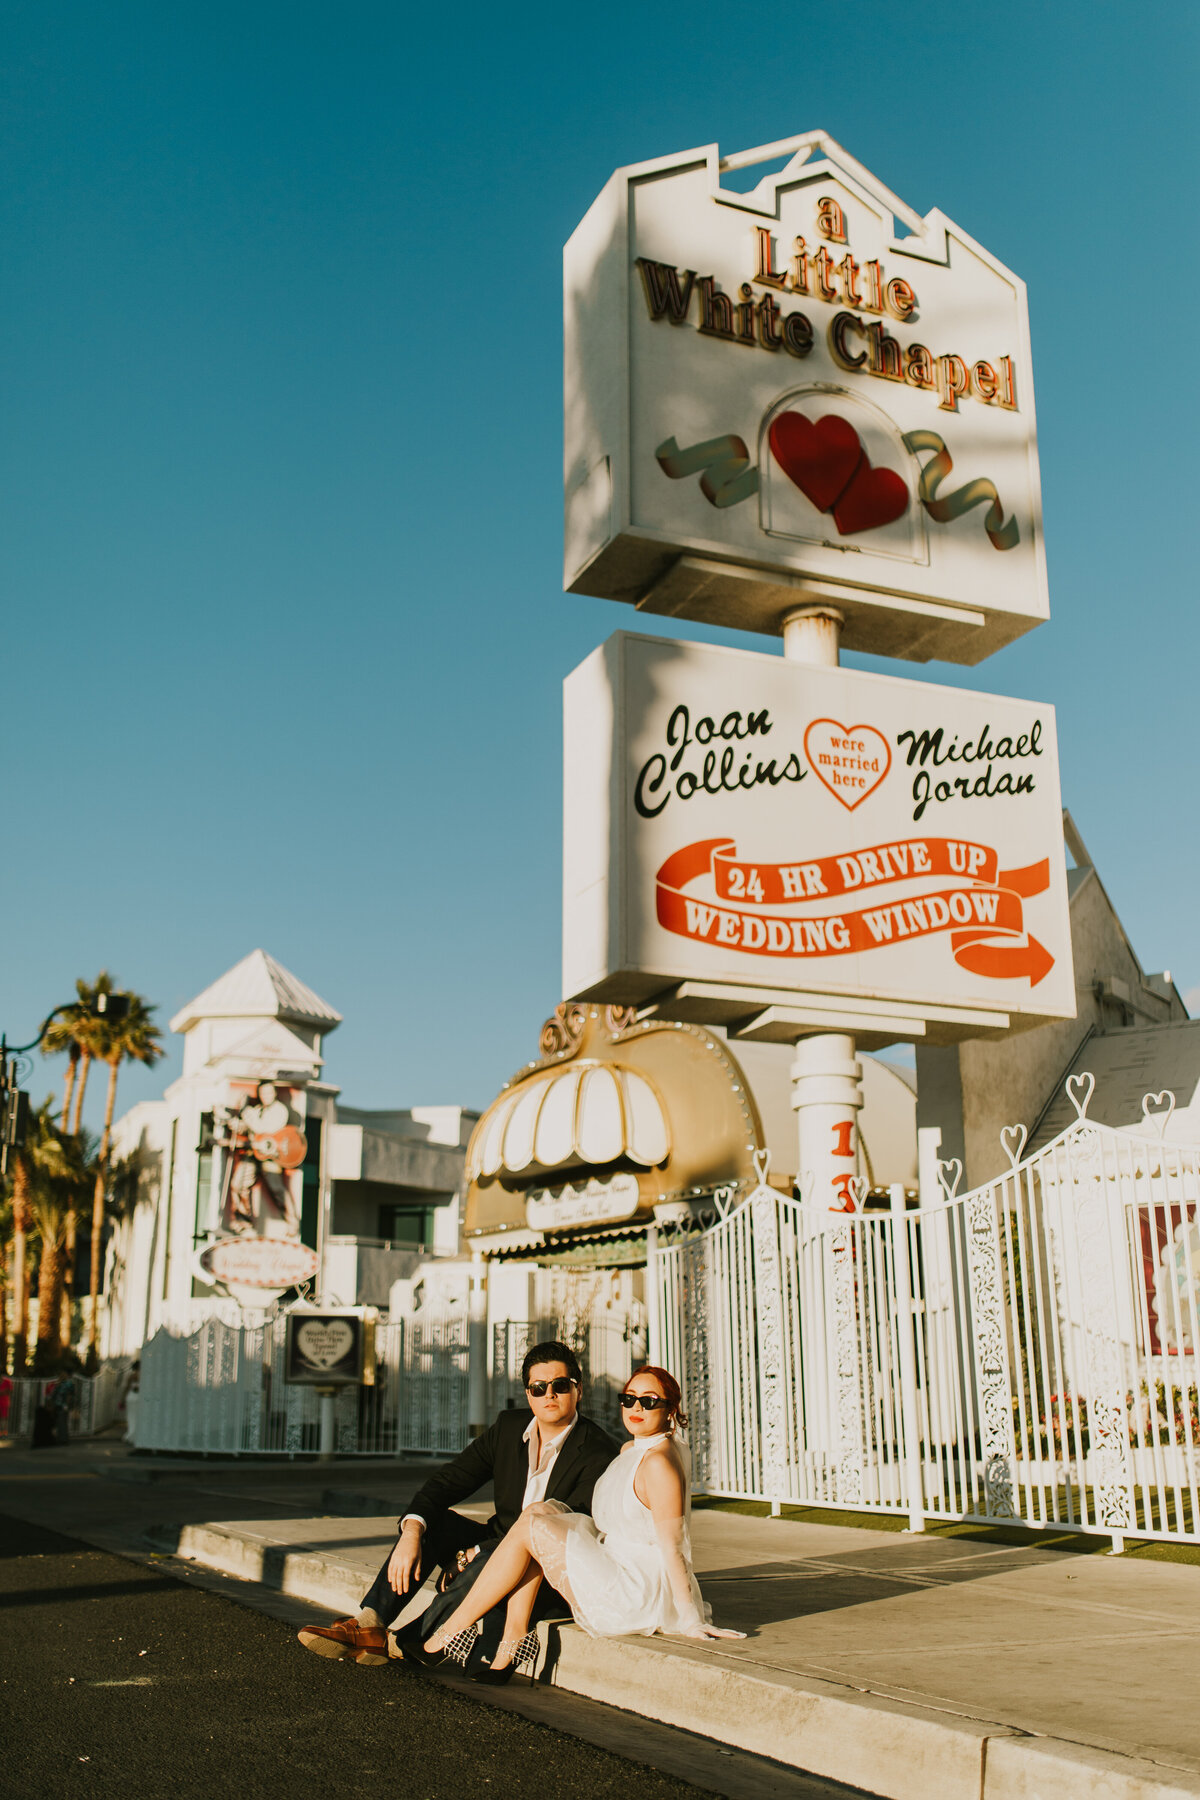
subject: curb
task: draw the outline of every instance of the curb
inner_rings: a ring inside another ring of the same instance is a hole
[[[908,1704],[861,1690],[747,1662],[735,1651],[701,1649],[655,1639],[591,1639],[572,1625],[540,1627],[544,1648],[538,1679],[563,1690],[879,1796],[881,1800],[1197,1800],[1200,1776],[1058,1738],[1036,1737],[1000,1723]],[[296,1550],[235,1525],[205,1524],[152,1530],[154,1546],[234,1577],[251,1580],[342,1614],[358,1606],[364,1572],[328,1553]]]
[[[358,1608],[364,1575],[360,1567],[340,1561],[329,1553],[291,1550],[267,1538],[215,1524],[151,1527],[145,1534],[147,1542],[155,1548],[236,1578],[252,1581],[343,1615]]]

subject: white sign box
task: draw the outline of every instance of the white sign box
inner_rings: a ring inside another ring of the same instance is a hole
[[[902,1020],[893,1035],[941,1040],[1076,1013],[1053,707],[840,668],[812,667],[773,656],[618,633],[575,670],[565,682],[564,996],[640,1003],[686,983],[693,994],[738,993],[734,1004],[710,1013],[716,1020],[802,994],[855,999]]]
[[[723,164],[715,146],[616,171],[565,247],[565,585],[570,591],[627,601],[647,611],[774,633],[795,606],[825,600],[843,609],[846,646],[889,655],[974,663],[1048,617],[1025,284],[936,209],[922,219],[830,140],[812,133],[769,150],[795,150],[786,168],[743,195],[721,186]],[[746,152],[733,165],[762,161],[763,152]]]

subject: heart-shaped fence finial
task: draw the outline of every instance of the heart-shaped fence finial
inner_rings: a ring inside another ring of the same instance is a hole
[[[771,1160],[771,1154],[769,1149],[765,1147],[754,1151],[752,1160],[758,1187],[767,1186],[767,1178]]]
[[[797,1175],[795,1185],[798,1201],[803,1205],[812,1205],[814,1180],[811,1170],[806,1170]]]
[[[1147,1124],[1153,1124],[1158,1136],[1162,1139],[1175,1109],[1176,1101],[1174,1093],[1168,1090],[1163,1090],[1156,1093],[1145,1095],[1142,1102],[1142,1111]]]
[[[1028,1131],[1023,1122],[1003,1127],[1000,1136],[1002,1145],[1013,1169],[1017,1170],[1028,1139]]]
[[[943,1161],[939,1160],[937,1166],[938,1178],[946,1194],[948,1200],[954,1200],[963,1174],[963,1165],[959,1158]]]
[[[869,1184],[866,1178],[861,1176],[849,1177],[846,1183],[846,1189],[853,1203],[853,1210],[861,1212],[864,1206],[866,1197],[869,1190]]]
[[[1084,1119],[1096,1086],[1094,1073],[1082,1072],[1068,1077],[1065,1083],[1065,1091],[1075,1110],[1078,1120]]]
[[[719,1220],[725,1220],[733,1208],[737,1197],[739,1184],[733,1183],[723,1186],[716,1187],[713,1191],[713,1197]]]

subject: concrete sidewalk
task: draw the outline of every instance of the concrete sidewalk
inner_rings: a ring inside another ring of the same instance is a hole
[[[1114,1559],[1082,1539],[1077,1551],[998,1543],[988,1534],[921,1537],[704,1510],[693,1518],[697,1570],[718,1622],[748,1631],[747,1641],[706,1646],[665,1639],[589,1640],[574,1627],[550,1628],[541,1678],[559,1687],[895,1800],[1167,1800],[1200,1792],[1200,1567]],[[394,1539],[393,1517],[212,1521],[158,1529],[157,1546],[223,1572],[265,1583],[339,1614],[352,1609]],[[350,1498],[332,1490],[325,1503],[334,1507]]]

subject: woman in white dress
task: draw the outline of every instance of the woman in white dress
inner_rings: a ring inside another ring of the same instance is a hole
[[[575,1513],[555,1502],[540,1502],[528,1507],[495,1550],[465,1600],[423,1646],[422,1662],[432,1662],[466,1644],[476,1621],[508,1595],[505,1632],[485,1681],[506,1681],[519,1663],[532,1659],[537,1644],[528,1627],[542,1575],[568,1600],[576,1623],[591,1636],[667,1633],[694,1638],[738,1638],[745,1634],[715,1627],[693,1573],[689,1530],[690,1497],[686,1449],[677,1440],[677,1428],[684,1423],[679,1385],[667,1370],[648,1365],[633,1373],[621,1396],[622,1415],[631,1440],[595,1484],[592,1516]]]

